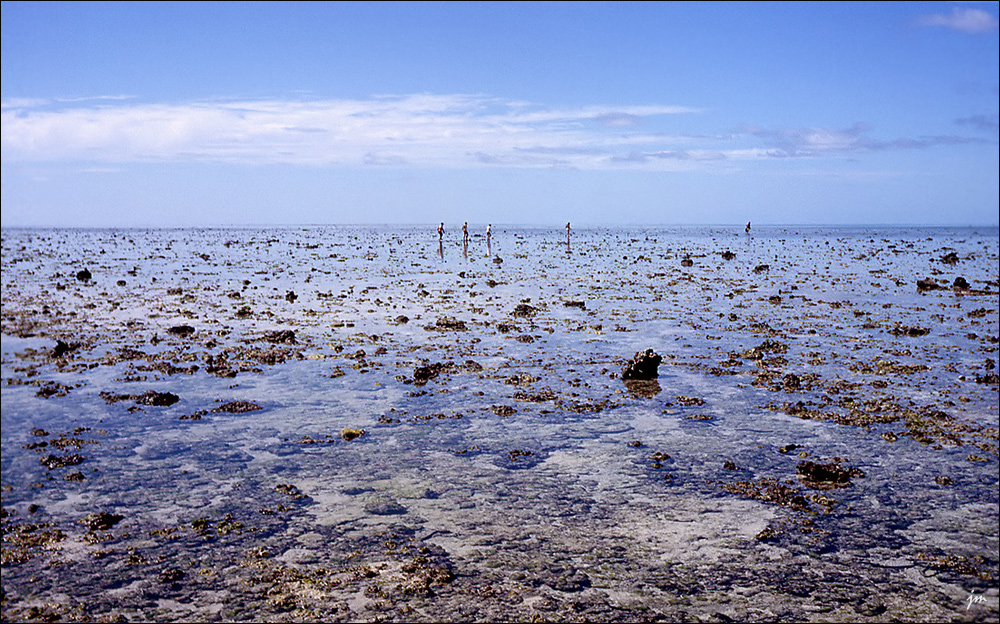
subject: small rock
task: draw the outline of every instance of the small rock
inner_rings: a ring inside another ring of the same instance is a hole
[[[365,433],[364,429],[343,428],[340,433],[340,437],[345,441],[351,441],[358,438],[362,437]]]
[[[123,519],[125,516],[103,512],[90,514],[83,518],[80,522],[90,530],[108,530]]]

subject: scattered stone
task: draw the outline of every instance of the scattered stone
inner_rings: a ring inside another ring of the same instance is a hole
[[[136,404],[148,406],[169,406],[179,402],[179,397],[173,393],[165,392],[162,393],[150,390],[140,395],[135,395],[132,397]]]
[[[124,518],[122,515],[101,512],[90,514],[83,518],[80,522],[90,530],[108,530]]]
[[[429,331],[466,331],[467,329],[465,322],[454,318],[454,317],[445,316],[437,319],[434,325],[425,326],[425,329]]]
[[[918,292],[925,292],[942,289],[943,287],[938,284],[933,280],[929,278],[917,280],[917,288]]]
[[[224,404],[211,410],[214,413],[243,413],[260,410],[263,408],[251,402],[240,400],[229,402]]]
[[[184,577],[184,572],[177,568],[169,568],[160,572],[157,577],[159,582],[165,584],[174,583]]]
[[[851,478],[861,478],[865,476],[864,472],[857,468],[843,468],[836,461],[824,464],[808,461],[802,461],[797,467],[797,472],[804,485],[818,489],[827,489],[849,485]]]
[[[899,322],[896,322],[893,327],[889,331],[889,333],[895,336],[918,337],[928,335],[931,330],[924,328],[906,326]]]
[[[266,341],[273,344],[297,344],[294,331],[290,330],[279,330],[265,334],[264,339]]]
[[[539,309],[524,303],[520,303],[522,304],[517,305],[513,313],[513,316],[519,318],[530,318],[536,315]]]
[[[361,437],[366,434],[364,429],[347,428],[343,428],[340,433],[341,439],[345,441],[351,441]]]
[[[39,463],[51,470],[58,468],[66,467],[81,464],[86,458],[79,454],[72,454],[64,456],[58,456],[49,454],[40,459]]]
[[[195,329],[191,326],[187,325],[177,325],[179,326],[174,326],[167,329],[167,333],[183,338],[189,337],[195,333]]]

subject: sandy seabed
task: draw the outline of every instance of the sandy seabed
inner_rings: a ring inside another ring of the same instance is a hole
[[[433,227],[319,227],[116,230],[16,229],[2,231],[2,615],[4,621],[982,621],[998,620],[998,354],[1000,237],[996,228],[754,228],[596,228],[571,231],[494,226],[492,238],[438,239]]]

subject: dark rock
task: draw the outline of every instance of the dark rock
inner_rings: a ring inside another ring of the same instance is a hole
[[[458,320],[453,317],[439,317],[436,321],[434,326],[427,326],[426,329],[441,331],[465,331],[467,328],[464,321]]]
[[[443,372],[451,370],[455,365],[450,361],[446,363],[433,363],[423,366],[415,368],[413,376],[413,381],[415,385],[423,385],[435,378]]]
[[[68,352],[73,350],[79,346],[78,344],[69,345],[61,340],[57,340],[57,345],[53,349],[50,357],[56,358],[60,358]]]
[[[174,326],[167,329],[167,333],[178,336],[184,338],[191,336],[195,333],[195,329],[188,325],[180,325],[178,326]]]
[[[893,328],[888,331],[895,336],[900,336],[917,337],[926,335],[930,333],[929,329],[914,327],[910,327],[897,322],[896,322]]]
[[[150,390],[140,395],[133,395],[136,404],[150,406],[169,406],[179,401],[179,396],[168,392],[161,393]]]
[[[637,352],[634,356],[632,361],[623,369],[622,376],[622,380],[649,380],[658,378],[658,367],[663,359],[650,348],[642,352]]]
[[[166,584],[173,583],[184,577],[184,572],[176,568],[169,568],[160,572],[158,576],[158,582]]]
[[[918,292],[924,292],[942,289],[942,287],[931,279],[927,278],[928,279],[917,280],[917,288]]]
[[[76,275],[76,279],[81,282],[86,282],[92,279],[92,275],[90,271],[86,268],[79,271]]]
[[[294,331],[290,330],[279,330],[265,334],[264,340],[273,344],[296,344],[296,339]]]
[[[229,402],[211,410],[214,413],[243,413],[260,410],[263,408],[251,402],[239,400],[235,401]]]
[[[90,530],[108,530],[123,519],[125,517],[117,514],[111,514],[104,512],[93,513],[83,518],[80,522]]]
[[[970,289],[970,285],[964,277],[960,276],[954,280],[953,285],[953,289],[958,290],[966,290]]]
[[[833,487],[842,487],[850,484],[851,478],[861,478],[865,476],[863,471],[857,468],[845,468],[834,462],[824,464],[808,461],[802,461],[797,468],[797,472],[803,482],[808,486],[820,489],[827,489]]]
[[[524,303],[520,303],[522,304],[517,305],[512,315],[519,318],[528,318],[532,317],[536,315],[539,309]]]
[[[40,463],[51,470],[56,468],[72,466],[82,463],[85,459],[81,454],[72,454],[65,456],[47,455],[39,460]]]

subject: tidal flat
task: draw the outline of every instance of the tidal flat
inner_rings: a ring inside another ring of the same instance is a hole
[[[637,227],[557,229],[495,226],[488,240],[479,227],[466,244],[450,230],[440,243],[433,226],[305,226],[272,228],[2,230],[2,612],[3,621],[341,621],[707,621],[998,621],[998,370],[1000,239],[997,228],[778,227]]]

